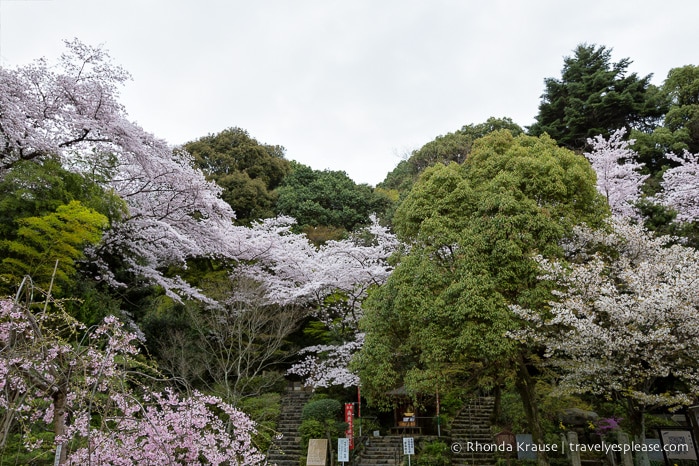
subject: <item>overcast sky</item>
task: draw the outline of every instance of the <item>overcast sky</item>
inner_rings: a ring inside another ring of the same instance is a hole
[[[654,73],[653,83],[660,85],[671,68],[699,62],[699,0],[632,1],[502,0],[423,1],[395,0],[247,0],[0,0],[0,63],[9,68],[43,57],[56,59],[63,49],[62,40],[75,37],[92,45],[102,44],[134,78],[122,91],[122,100],[132,120],[172,144],[179,144],[237,125],[263,143],[284,145],[287,157],[319,169],[345,170],[356,182],[378,184],[402,157],[439,135],[454,131],[467,124],[484,122],[489,116],[509,117],[522,126],[530,125],[535,117],[546,77],[560,77],[563,60],[581,42],[613,47],[613,61],[628,57],[634,61],[629,70],[642,75]]]

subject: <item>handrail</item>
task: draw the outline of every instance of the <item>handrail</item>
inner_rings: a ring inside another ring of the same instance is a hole
[[[366,445],[371,436],[367,435],[363,435],[356,438],[355,447],[354,452],[348,466],[355,466],[358,462],[362,452],[366,449]]]

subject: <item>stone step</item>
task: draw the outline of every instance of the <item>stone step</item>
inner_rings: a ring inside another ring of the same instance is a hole
[[[450,425],[450,430],[452,441],[461,443],[462,447],[468,442],[493,443],[490,420],[494,407],[494,399],[490,397],[480,397],[467,403]],[[452,466],[490,466],[496,464],[495,452],[475,452],[463,451],[452,455]]]
[[[356,463],[357,466],[389,466],[393,465],[397,466],[402,464],[403,460],[402,451],[402,437],[384,437],[370,438],[366,444]]]
[[[300,447],[301,437],[298,432],[301,421],[303,407],[312,394],[310,392],[298,391],[287,391],[282,399],[280,409],[280,414],[277,421],[277,431],[282,434],[281,439],[275,440],[273,444],[270,448],[267,457],[267,464],[281,466],[299,466],[299,457],[304,453]]]
[[[490,429],[481,431],[465,430],[455,430],[451,432],[452,437],[457,437],[462,438],[460,437],[475,438],[473,437],[480,438],[492,438],[491,434]]]
[[[487,428],[464,428],[452,429],[451,431],[452,435],[457,434],[473,433],[481,435],[485,435],[490,436],[491,428],[489,427]]]

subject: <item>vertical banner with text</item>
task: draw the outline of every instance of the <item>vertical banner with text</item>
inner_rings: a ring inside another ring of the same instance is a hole
[[[353,424],[354,412],[354,408],[353,403],[345,403],[345,415],[344,419],[348,426],[345,434],[349,441],[349,448],[352,449],[354,448],[354,428]]]

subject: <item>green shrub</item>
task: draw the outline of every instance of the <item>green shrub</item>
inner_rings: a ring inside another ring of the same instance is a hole
[[[302,420],[314,420],[322,422],[329,420],[337,420],[341,412],[342,405],[339,401],[332,399],[322,399],[308,402],[304,407],[302,413]]]
[[[259,396],[241,399],[238,404],[238,407],[255,421],[257,426],[257,433],[253,439],[256,446],[262,451],[266,451],[272,442],[273,437],[276,435],[277,424],[277,420],[280,414],[281,396],[277,393],[267,393]]]
[[[308,447],[309,440],[314,438],[319,439],[326,438],[326,426],[323,422],[313,419],[303,420],[298,430],[302,440],[301,443],[302,447],[302,451],[306,451]]]
[[[421,448],[416,461],[416,466],[451,466],[451,451],[448,445],[444,442],[440,440],[425,443]]]

